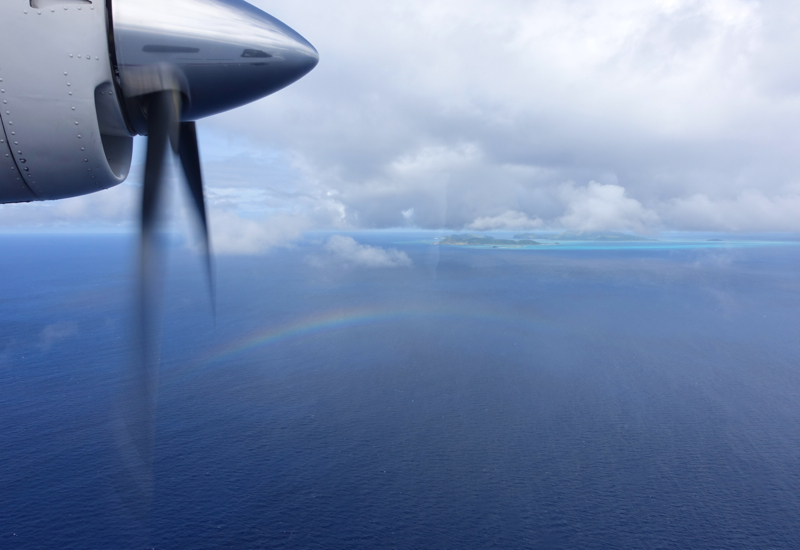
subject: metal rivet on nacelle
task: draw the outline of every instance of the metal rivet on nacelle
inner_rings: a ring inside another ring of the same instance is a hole
[[[63,73],[65,77],[66,76],[68,75],[68,72],[65,72]]]
[[[79,139],[83,137],[81,135],[77,135],[77,136]]]
[[[84,159],[84,162],[88,162],[89,159],[87,158],[88,159]]]
[[[75,125],[79,125],[79,121],[75,121]]]
[[[74,57],[73,54],[69,54],[69,57],[72,58]]]
[[[82,56],[80,54],[77,56],[79,60],[80,58],[81,60]]]

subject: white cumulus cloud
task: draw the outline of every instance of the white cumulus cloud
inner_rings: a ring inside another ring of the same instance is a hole
[[[630,230],[638,232],[646,232],[659,223],[659,216],[653,211],[644,207],[639,201],[627,196],[625,188],[618,185],[609,184],[605,185],[592,181],[585,187],[577,188],[570,184],[562,185],[561,192],[562,199],[567,203],[566,212],[558,221],[565,228],[585,231],[604,230]]]
[[[305,217],[289,215],[275,215],[260,220],[244,218],[232,211],[212,211],[210,217],[211,240],[214,252],[219,254],[240,255],[250,255],[262,253],[272,248],[287,245],[303,236],[304,232],[309,228],[310,222]]]
[[[509,229],[508,230],[539,228],[543,225],[543,221],[537,217],[530,219],[525,213],[513,210],[509,210],[502,214],[492,217],[479,217],[466,227],[466,228],[480,231]]]
[[[375,268],[407,267],[412,265],[412,261],[405,252],[394,249],[385,249],[380,247],[361,244],[351,237],[339,235],[334,235],[325,243],[324,248],[331,259],[347,265]]]

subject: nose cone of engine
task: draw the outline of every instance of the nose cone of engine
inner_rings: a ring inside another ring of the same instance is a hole
[[[315,48],[299,34],[281,22],[242,0],[112,0],[112,15],[115,47],[121,85],[132,121],[138,132],[140,124],[136,111],[137,97],[165,89],[179,89],[187,99],[182,116],[183,120],[194,120],[228,110],[269,95],[300,79],[317,65],[319,57]]]

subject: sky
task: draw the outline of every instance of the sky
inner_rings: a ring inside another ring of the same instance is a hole
[[[483,231],[530,229],[611,230],[653,235],[666,231],[800,231],[800,33],[800,3],[787,0],[492,0],[253,0],[253,4],[290,25],[320,51],[320,65],[301,81],[263,100],[198,123],[214,244],[219,253],[252,254],[290,243],[312,230],[349,231],[386,228],[408,228]],[[133,172],[125,184],[93,195],[49,203],[0,206],[0,225],[6,230],[41,229],[114,231],[135,229],[145,139],[138,138]],[[335,240],[325,246],[340,251],[358,244]]]

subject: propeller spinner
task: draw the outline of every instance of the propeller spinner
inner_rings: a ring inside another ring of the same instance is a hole
[[[195,120],[231,109],[266,96],[291,84],[312,70],[318,62],[318,52],[303,37],[276,19],[241,0],[112,0],[109,15],[113,28],[112,48],[128,122],[133,132],[148,136],[147,158],[141,210],[142,246],[146,248],[152,238],[155,215],[161,194],[163,166],[168,141],[179,157],[201,225],[210,274],[208,233]]]

